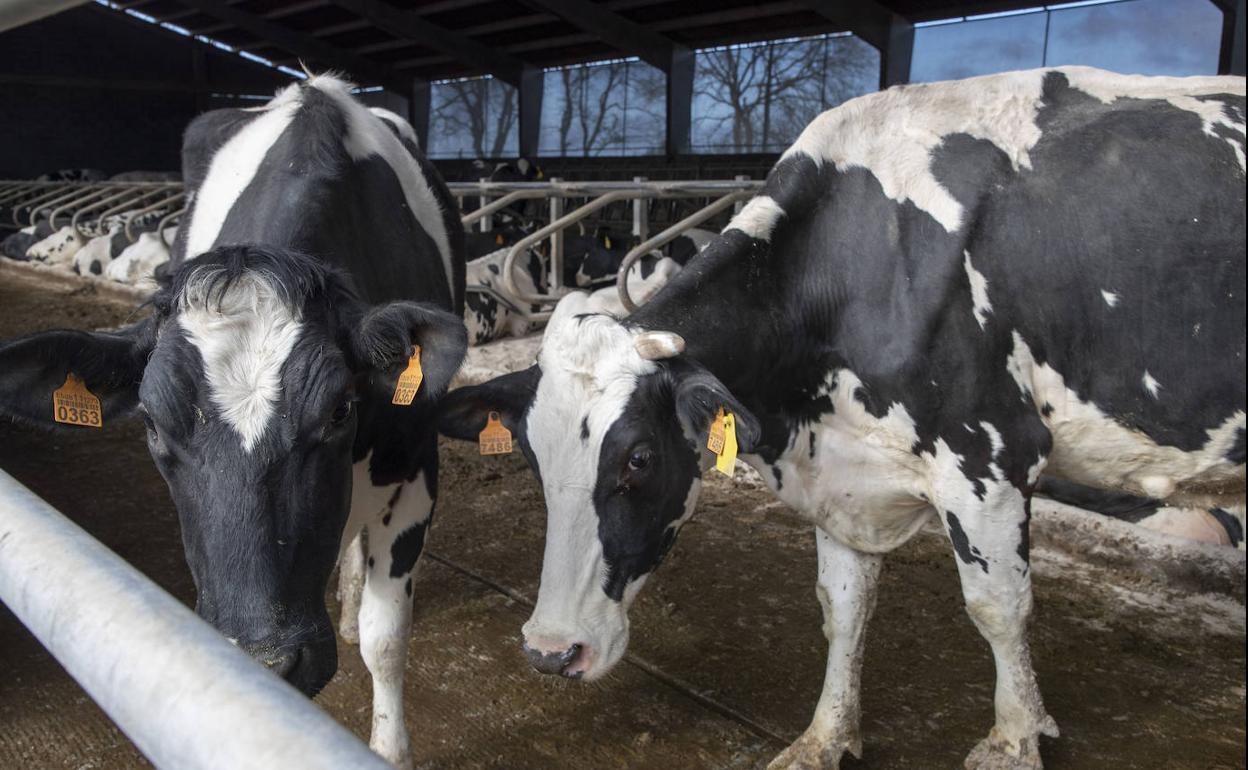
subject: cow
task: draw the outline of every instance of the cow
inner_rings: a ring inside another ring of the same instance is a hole
[[[444,402],[440,428],[451,437],[475,440],[489,412],[498,412],[540,480],[549,514],[538,602],[523,629],[524,651],[538,672],[599,680],[625,655],[629,607],[695,509],[702,469],[731,462],[729,435],[778,496],[816,527],[819,597],[829,649],[823,690],[809,728],[771,766],[836,768],[845,752],[861,756],[859,675],[883,557],[930,522],[944,528],[968,611],[996,662],[995,725],[966,759],[968,768],[1040,768],[1040,735],[1057,736],[1032,669],[1025,625],[1032,611],[1028,500],[1040,473],[1189,506],[1243,505],[1245,485],[1245,80],[1231,77],[1149,78],[1067,66],[896,88],[853,99],[817,117],[775,164],[764,186],[718,237],[651,301],[623,320],[590,312],[582,293],[561,300],[548,325],[536,366],[453,392]]]
[[[27,254],[28,250],[36,243],[50,236],[53,232],[47,217],[39,217],[33,224],[22,228],[18,231],[7,236],[0,245],[0,253],[9,258],[19,261],[29,261]]]
[[[88,275],[101,276],[107,267],[130,246],[131,242],[125,231],[128,215],[108,216],[101,224],[102,234],[90,239],[74,254],[71,265],[74,272],[80,275]],[[131,232],[139,234],[153,230],[159,225],[159,221],[168,212],[156,211],[138,216],[131,224]]]
[[[186,556],[197,590],[196,613],[308,696],[314,696],[337,671],[336,643],[323,596],[341,549],[366,530],[368,567],[360,616],[361,653],[375,685],[371,747],[396,766],[410,766],[409,738],[403,721],[402,682],[411,621],[413,577],[437,495],[436,403],[464,356],[462,233],[450,194],[432,167],[408,140],[352,98],[349,83],[323,74],[285,88],[261,108],[214,110],[193,120],[184,136],[184,171],[191,199],[175,241],[173,261],[152,301],[152,317],[116,332],[51,331],[0,344],[0,415],[36,425],[50,424],[54,392],[74,374],[99,401],[104,424],[135,414],[145,421],[149,451],[168,485],[180,519]],[[418,363],[424,382],[413,380]]]
[[[165,228],[163,235],[154,231],[141,233],[133,244],[128,246],[104,268],[104,277],[113,281],[134,284],[154,276],[157,268],[169,261],[171,255],[167,244],[176,241],[177,226]]]

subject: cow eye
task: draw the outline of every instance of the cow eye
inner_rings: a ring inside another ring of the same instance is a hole
[[[652,452],[648,449],[635,449],[629,457],[628,466],[631,471],[639,471],[644,469],[649,466],[652,460]]]
[[[354,407],[354,399],[348,398],[339,404],[330,416],[330,421],[332,425],[337,426],[342,424],[350,417]]]

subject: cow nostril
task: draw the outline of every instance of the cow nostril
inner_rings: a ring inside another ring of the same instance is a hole
[[[565,673],[565,669],[576,660],[583,646],[577,642],[561,652],[555,652],[547,653],[529,646],[526,641],[522,648],[526,657],[534,669],[544,674],[569,676]]]

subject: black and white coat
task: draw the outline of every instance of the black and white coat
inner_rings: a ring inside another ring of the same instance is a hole
[[[1039,736],[1058,734],[1042,703],[1028,651],[1024,626],[1032,608],[1028,535],[1030,495],[1041,471],[1098,487],[1198,505],[1243,505],[1245,470],[1245,265],[1244,78],[1144,78],[1072,66],[897,88],[855,99],[818,117],[774,167],[761,194],[651,302],[623,321],[593,312],[582,294],[563,300],[550,322],[536,367],[450,394],[441,427],[451,436],[472,437],[490,409],[501,411],[540,478],[548,505],[547,543],[538,603],[524,630],[527,654],[539,670],[573,677],[600,678],[622,657],[628,640],[627,608],[695,508],[709,422],[721,405],[736,415],[743,454],[783,500],[815,524],[829,654],[824,689],[809,729],[773,767],[836,767],[844,751],[860,754],[859,683],[865,626],[873,608],[883,556],[933,520],[945,527],[958,566],[967,610],[993,651],[997,672],[995,727],[968,757],[968,767],[1040,767]]]
[[[320,75],[285,89],[262,108],[217,110],[193,120],[183,140],[184,175],[192,203],[179,229],[168,274],[155,297],[153,318],[117,333],[47,332],[0,345],[0,415],[46,423],[51,394],[72,371],[103,401],[105,423],[138,412],[148,425],[148,446],[178,509],[187,559],[196,583],[198,614],[308,695],[317,693],[336,671],[336,642],[323,597],[339,554],[367,530],[368,553],[353,551],[348,561],[363,562],[364,588],[358,611],[361,652],[375,684],[371,747],[399,767],[410,765],[409,740],[403,717],[402,684],[411,620],[413,577],[437,496],[436,403],[464,356],[462,231],[453,201],[441,179],[418,152],[410,127],[389,113],[373,113],[351,97],[349,83]],[[425,379],[411,407],[391,404],[396,381],[419,344]]]

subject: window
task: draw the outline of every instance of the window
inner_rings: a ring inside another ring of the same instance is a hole
[[[1210,0],[1097,0],[1044,6],[1024,11],[980,17],[965,17],[916,27],[910,78],[912,82],[930,82],[1012,70],[1076,64],[1093,66],[1128,74],[1181,75],[1214,74],[1217,70],[1222,30],[1222,14]]]
[[[514,87],[490,77],[483,77],[436,82],[431,85],[430,125],[427,155],[431,158],[496,158],[518,155],[518,94]]]
[[[657,154],[663,152],[666,123],[666,80],[662,71],[634,58],[548,69],[544,75],[539,151],[541,155],[580,156]]]
[[[817,114],[854,96],[877,90],[880,62],[877,50],[851,35],[843,34],[705,49],[696,53],[693,102],[692,151],[713,153],[776,152],[786,149]]]

